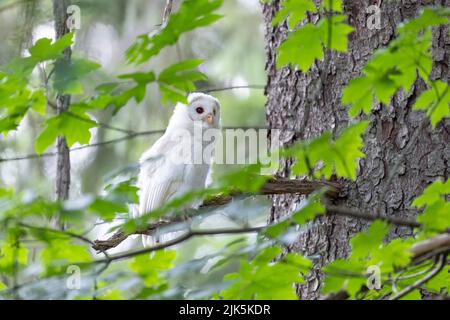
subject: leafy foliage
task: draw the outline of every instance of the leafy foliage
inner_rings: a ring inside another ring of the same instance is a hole
[[[448,84],[441,81],[436,81],[431,83],[431,86],[435,89],[431,89],[422,93],[420,97],[418,98],[414,107],[416,109],[425,110],[428,116],[431,120],[432,126],[434,127],[445,117],[450,116],[450,88]]]
[[[323,177],[329,179],[334,172],[338,177],[356,179],[358,160],[364,157],[364,153],[360,150],[364,145],[362,137],[369,123],[365,121],[356,123],[343,130],[341,134],[337,139],[333,140],[331,132],[327,132],[315,139],[297,144],[285,153],[288,156],[293,156],[296,162],[292,170],[292,175],[310,175],[318,178]]]
[[[276,15],[272,21],[273,26],[280,24],[284,19],[288,19],[288,25],[290,29],[294,29],[296,25],[297,25],[306,17],[306,13],[309,12],[313,13],[316,12],[316,7],[313,1],[307,0],[302,0],[298,1],[292,0],[286,0],[281,4],[283,5],[282,9],[278,11]]]
[[[282,249],[275,247],[271,247],[264,250],[250,262],[246,260],[241,260],[240,269],[238,273],[232,273],[227,275],[223,280],[235,282],[230,287],[221,292],[221,297],[225,299],[295,299],[297,298],[293,284],[304,282],[299,272],[307,272],[311,266],[311,262],[298,254],[290,253],[286,254],[274,262],[272,261],[282,253]]]
[[[415,270],[408,271],[407,267],[410,263],[412,258],[411,249],[415,243],[422,241],[423,236],[419,235],[414,239],[396,239],[387,243],[383,240],[388,236],[390,227],[384,222],[376,220],[367,230],[354,236],[351,241],[352,253],[350,257],[334,261],[323,269],[327,275],[323,289],[324,293],[338,292],[344,290],[348,292],[352,298],[360,298],[365,296],[375,299],[391,294],[393,290],[398,290],[414,283],[429,269],[429,265],[423,263],[415,267]],[[449,194],[449,183],[438,180],[427,188],[422,195],[415,199],[412,205],[418,207],[426,207],[425,212],[417,217],[417,221],[422,224],[422,232],[429,236],[448,228],[448,206],[449,202],[445,200],[445,196]],[[448,270],[444,269],[438,276],[431,281],[424,284],[423,288],[427,288],[432,292],[439,293],[443,290],[448,293]],[[368,294],[364,289],[368,283],[368,270],[373,267],[378,268],[383,281],[383,286]],[[420,299],[420,295],[416,289],[402,299]],[[344,274],[339,273],[344,270]]]
[[[280,68],[287,65],[298,66],[299,70],[306,72],[309,70],[316,60],[322,60],[324,57],[324,48],[341,52],[347,51],[347,37],[354,29],[345,23],[346,16],[342,15],[335,15],[328,18],[319,20],[318,24],[308,23],[303,25],[291,33],[285,41],[280,46],[278,51],[277,66]],[[283,7],[277,14],[273,21],[273,25],[277,25],[283,20],[288,17],[288,24],[291,29],[295,27],[300,21],[304,20],[308,11],[314,13],[316,10],[314,2],[307,0],[295,1],[287,0],[283,2]],[[331,8],[327,0],[324,0],[321,10],[340,12],[342,11],[342,1],[331,1]]]
[[[427,114],[431,119],[433,126],[449,113],[448,94],[448,83],[429,81],[432,66],[431,45],[432,37],[431,28],[435,26],[449,22],[449,15],[448,11],[436,9],[425,9],[419,18],[409,21],[397,29],[397,38],[389,43],[388,48],[378,50],[363,69],[364,75],[358,78],[352,79],[344,90],[342,97],[342,103],[350,106],[349,115],[353,117],[357,116],[360,112],[369,113],[374,103],[389,104],[393,96],[402,88],[405,93],[409,92],[418,75],[434,89],[423,93],[416,103],[415,108],[427,110]]]
[[[141,291],[140,295],[147,293],[155,293],[154,289],[161,288],[165,288],[167,285],[167,280],[162,276],[162,272],[166,271],[174,266],[174,260],[176,256],[176,251],[170,250],[160,251],[152,253],[149,255],[141,255],[136,257],[130,264],[130,269],[141,277],[145,286],[145,288]]]
[[[423,214],[419,215],[418,220],[424,227],[425,231],[446,231],[450,226],[450,203],[445,199],[450,193],[450,178],[445,183],[440,180],[436,181],[425,189],[423,195],[415,199],[411,205],[420,208],[425,207]]]
[[[45,38],[40,39],[36,42],[34,46],[29,49],[29,52],[33,61],[37,64],[38,63],[47,61],[52,60],[56,60],[62,57],[64,50],[73,44],[73,33],[68,33],[53,43],[51,39]]]
[[[222,4],[222,0],[185,0],[182,3],[179,11],[171,15],[166,25],[161,29],[150,35],[145,34],[138,37],[137,41],[128,51],[126,55],[129,63],[135,63],[140,64],[147,61],[158,54],[164,47],[175,44],[182,34],[198,28],[210,25],[220,19],[223,16],[214,13]]]
[[[183,93],[193,91],[195,90],[194,82],[204,80],[207,78],[201,73],[192,69],[196,68],[204,61],[200,59],[193,59],[180,62],[172,65],[161,72],[158,78],[158,82],[162,93],[162,102],[165,103],[169,101],[174,103],[179,102],[187,103],[187,99]]]
[[[100,68],[100,65],[91,61],[83,59],[72,59],[70,60],[62,60],[58,61],[55,65],[55,76],[53,85],[56,90],[61,93],[66,94],[83,94],[84,92],[83,88],[79,80],[83,78],[88,74],[96,69]]]
[[[65,138],[69,147],[73,146],[77,142],[81,144],[88,144],[91,137],[90,129],[96,126],[95,122],[87,115],[82,113],[76,114],[79,117],[87,121],[81,121],[69,114],[64,113],[62,114],[51,118],[46,121],[46,127],[42,133],[39,136],[36,141],[35,149],[38,154],[42,154],[49,146],[51,146],[58,136],[62,134]]]

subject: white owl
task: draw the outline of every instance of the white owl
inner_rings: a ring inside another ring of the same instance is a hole
[[[139,189],[139,205],[130,209],[132,217],[138,217],[160,207],[167,202],[184,195],[188,192],[203,189],[210,174],[211,161],[206,161],[202,157],[194,159],[194,154],[199,152],[198,146],[206,145],[198,131],[220,128],[220,105],[218,100],[212,96],[201,93],[191,93],[188,98],[188,105],[182,104],[177,104],[164,135],[147,151],[140,157],[140,170],[137,185]],[[150,246],[155,244],[151,236],[143,236],[143,246]],[[199,204],[192,204],[191,207],[195,207]]]

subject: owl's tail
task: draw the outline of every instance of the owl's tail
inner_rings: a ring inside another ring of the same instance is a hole
[[[163,244],[169,241],[176,239],[183,232],[169,232],[171,233],[161,234],[163,235],[154,236],[142,235],[142,243],[145,248],[153,247],[160,244]]]
[[[141,235],[141,239],[142,243],[145,248],[153,247],[157,245],[174,239],[182,233],[179,232],[169,232],[167,233],[155,236],[143,235]],[[139,207],[136,205],[132,205],[129,207],[129,211],[132,218],[136,218],[140,216],[139,213]]]
[[[156,237],[144,235],[142,235],[141,238],[144,249],[145,248],[153,247],[160,243],[159,239]]]

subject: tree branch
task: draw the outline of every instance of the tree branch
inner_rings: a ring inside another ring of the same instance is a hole
[[[262,188],[259,194],[262,195],[285,194],[295,194],[308,195],[325,187],[328,187],[327,197],[332,198],[338,198],[341,187],[338,183],[298,180],[276,179],[270,179]],[[415,221],[390,217],[386,217],[380,218],[374,214],[363,212],[357,209],[347,208],[332,206],[327,206],[327,214],[344,216],[372,221],[380,219],[392,224],[416,228],[421,226]],[[121,229],[109,238],[105,240],[98,240],[94,241],[93,249],[101,252],[116,247],[129,237]],[[134,233],[139,234],[150,235],[159,228],[184,221],[183,217],[177,216],[171,219],[165,219],[151,224],[144,230]],[[236,193],[229,196],[219,195],[206,200],[203,204],[201,208],[210,207],[215,207],[224,205],[230,202],[233,198],[242,194]],[[415,250],[419,252],[420,248]]]
[[[71,179],[71,174],[70,151],[65,137],[60,134],[57,138],[57,150],[58,150],[56,174],[56,195],[58,200],[65,200],[69,198],[69,194]],[[70,32],[66,24],[67,18],[67,9],[70,4],[70,0],[53,0],[53,14],[55,21],[54,23],[56,39],[58,40]],[[58,91],[56,101],[57,113],[60,114],[68,110],[71,102],[71,96]],[[57,64],[63,61],[70,61],[72,53],[71,47],[70,46],[64,49],[64,57],[54,62]],[[64,229],[64,225],[58,219],[57,223],[61,229]]]
[[[450,252],[450,234],[448,230],[447,232],[426,240],[415,245],[411,249],[413,257],[412,259],[414,264],[417,264],[431,258],[432,257],[440,254]]]
[[[338,197],[341,187],[340,183],[321,181],[291,180],[287,179],[276,179],[274,178],[270,180],[261,188],[260,195],[285,194],[292,194],[309,195],[316,191],[324,188],[328,188],[326,195],[331,198],[335,198]],[[98,240],[94,241],[93,248],[98,251],[103,251],[108,250],[117,246],[125,240],[129,235],[125,234],[121,229],[112,236],[106,240]],[[144,230],[136,232],[135,234],[140,234],[149,235],[159,228],[184,221],[183,217],[177,216],[173,218],[161,220],[151,224]],[[201,208],[222,206],[230,202],[235,197],[244,195],[241,193],[233,193],[235,194],[225,196],[223,195],[218,195],[204,201]],[[193,215],[195,217],[195,211]]]

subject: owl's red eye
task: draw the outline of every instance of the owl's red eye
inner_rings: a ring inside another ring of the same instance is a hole
[[[196,111],[198,114],[202,114],[204,111],[203,107],[198,107],[197,106]]]

